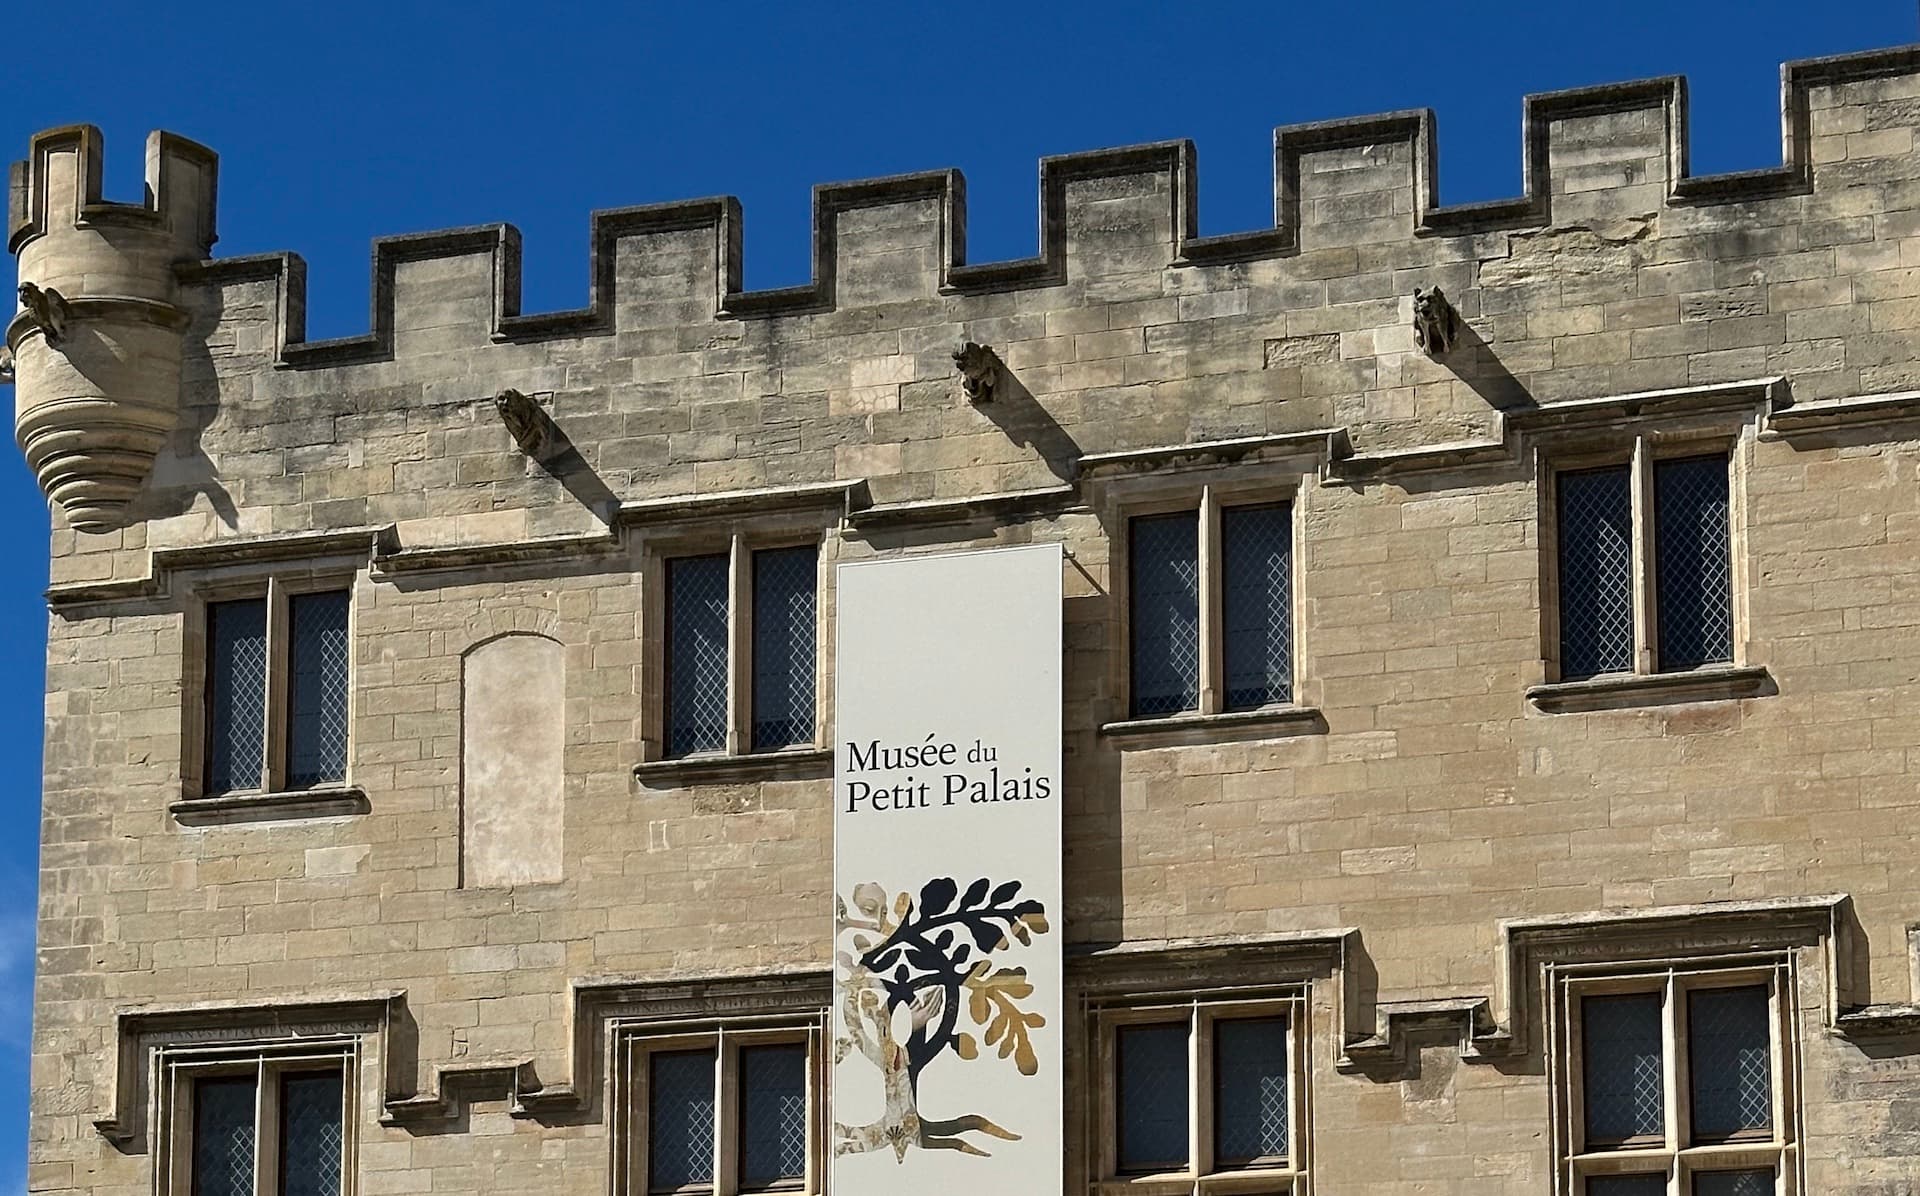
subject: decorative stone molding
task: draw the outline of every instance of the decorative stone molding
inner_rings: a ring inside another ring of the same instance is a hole
[[[154,1070],[147,1065],[155,1052],[186,1044],[245,1044],[258,1049],[354,1039],[373,1055],[372,1074],[380,1092],[391,1098],[394,1081],[405,1072],[396,1063],[410,1060],[417,1045],[403,990],[389,990],[356,997],[291,997],[249,1002],[214,1001],[126,1008],[115,1013],[115,1050],[109,1110],[93,1122],[97,1132],[123,1150],[138,1152],[147,1149],[147,1112],[152,1106],[150,1087]]]

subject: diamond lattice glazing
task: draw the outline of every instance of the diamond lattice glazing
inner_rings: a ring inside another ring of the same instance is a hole
[[[1666,1177],[1662,1174],[1641,1174],[1591,1177],[1586,1180],[1585,1189],[1586,1196],[1666,1196],[1667,1190]]]
[[[193,1165],[192,1196],[254,1196],[256,1082],[252,1077],[199,1080],[194,1086]]]
[[[1122,1171],[1138,1173],[1184,1168],[1188,1161],[1188,1026],[1185,1022],[1123,1027],[1116,1032],[1118,1119],[1118,1166]]]
[[[1246,709],[1291,700],[1292,651],[1291,566],[1291,510],[1286,505],[1225,509],[1222,514],[1224,650],[1227,709]]]
[[[267,670],[267,606],[264,598],[211,604],[208,608],[208,751],[206,789],[211,794],[260,788],[264,755],[265,693]]]
[[[753,616],[753,747],[759,751],[815,741],[815,694],[817,549],[810,546],[757,552],[753,556],[754,581]]]
[[[1590,1143],[1664,1134],[1664,1101],[1661,997],[1655,993],[1590,997],[1581,1000],[1584,1049],[1583,1065],[1586,1136]]]
[[[1732,988],[1695,990],[1689,994],[1689,1064],[1692,1094],[1692,1126],[1695,1139],[1718,1139],[1746,1130],[1766,1130],[1772,1126],[1772,1090],[1768,991],[1763,985]]]
[[[675,560],[667,563],[668,673],[667,748],[669,756],[725,749],[728,717],[728,556],[720,554]]]
[[[1693,1196],[1773,1196],[1776,1191],[1775,1175],[1771,1169],[1747,1169],[1749,1170],[1701,1172],[1695,1174],[1693,1182]]]
[[[346,591],[297,595],[289,603],[290,667],[287,779],[290,786],[302,787],[345,779],[348,730],[349,598]]]
[[[1631,491],[1627,467],[1558,474],[1558,534],[1560,641],[1560,670],[1563,678],[1577,678],[1632,669],[1634,641]]]
[[[281,1196],[341,1196],[344,1148],[343,1107],[343,1078],[339,1072],[290,1075],[283,1080],[281,1092]]]
[[[1138,716],[1166,715],[1198,708],[1199,653],[1198,518],[1194,512],[1132,519],[1130,534],[1130,597],[1132,713]]]
[[[1657,462],[1654,468],[1659,661],[1661,669],[1683,669],[1732,659],[1732,624],[1728,462],[1723,456]]]
[[[807,1111],[806,1090],[806,1048],[800,1044],[748,1047],[739,1052],[740,1107],[739,1112],[740,1156],[739,1171],[741,1187],[748,1190],[770,1186],[783,1180],[804,1178],[806,1167]]]
[[[715,1052],[710,1050],[659,1052],[650,1055],[648,1127],[648,1191],[668,1191],[689,1185],[713,1183],[714,1173],[715,1093]]]
[[[1284,1160],[1288,1152],[1288,1110],[1287,1023],[1280,1019],[1235,1019],[1214,1024],[1214,1095],[1215,1159],[1223,1167]]]

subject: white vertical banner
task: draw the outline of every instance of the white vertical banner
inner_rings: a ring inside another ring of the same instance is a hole
[[[1063,1183],[1061,874],[1062,552],[1057,544],[841,564],[836,582],[834,952],[830,1134],[833,1196],[917,1196],[1060,1192]]]

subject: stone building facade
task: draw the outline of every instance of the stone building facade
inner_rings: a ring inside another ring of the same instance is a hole
[[[834,1135],[819,1101],[829,972],[833,565],[877,556],[1052,541],[1065,547],[1067,1187],[1075,1192],[1472,1196],[1920,1193],[1920,293],[1920,50],[1794,63],[1784,70],[1785,165],[1730,177],[1688,174],[1685,85],[1677,78],[1530,97],[1523,131],[1527,194],[1494,204],[1438,206],[1432,116],[1422,111],[1279,130],[1273,230],[1200,237],[1193,147],[1175,141],[1043,161],[1038,257],[966,265],[963,180],[950,171],[820,187],[810,285],[742,292],[738,207],[725,198],[597,213],[587,307],[520,314],[516,230],[494,225],[378,241],[368,334],[307,341],[298,257],[214,258],[214,155],[156,133],[145,205],[103,202],[97,131],[45,132],[13,175],[9,238],[26,287],[8,330],[21,442],[54,510],[30,1191],[91,1196],[817,1190]],[[766,555],[784,549],[808,580],[784,591],[787,730],[766,733]],[[660,1044],[719,1064],[703,1094],[671,1108]],[[686,629],[693,560],[711,564],[713,627]],[[761,1094],[801,1093],[799,1120],[759,1127]],[[690,1161],[661,1154],[700,1116],[716,1127]],[[754,1161],[765,1142],[800,1146],[799,1167]]]

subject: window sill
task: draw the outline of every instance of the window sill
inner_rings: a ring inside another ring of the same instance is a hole
[[[1684,672],[1636,675],[1616,675],[1533,686],[1525,692],[1528,700],[1545,713],[1564,713],[1695,702],[1736,700],[1777,694],[1777,687],[1766,667],[1718,665]]]
[[[170,805],[169,812],[181,826],[199,826],[330,817],[365,814],[370,811],[370,803],[364,791],[354,786],[327,786],[308,789],[269,793],[240,793],[180,800]]]
[[[1212,714],[1188,713],[1163,717],[1138,718],[1106,723],[1099,728],[1102,735],[1119,741],[1122,747],[1152,747],[1219,742],[1223,740],[1289,737],[1325,733],[1327,728],[1320,710],[1314,707],[1286,705]]]
[[[831,771],[833,751],[809,746],[738,755],[706,754],[643,762],[633,767],[633,777],[645,788],[673,788],[687,785],[810,779],[827,776]]]
[[[1188,1172],[1163,1172],[1105,1178],[1097,1184],[1097,1191],[1104,1196],[1189,1196],[1197,1192],[1207,1196],[1231,1193],[1285,1194],[1295,1191],[1295,1183],[1302,1178],[1299,1172],[1273,1168],[1250,1168],[1216,1171],[1197,1177]]]

